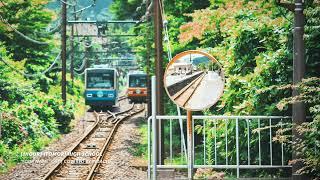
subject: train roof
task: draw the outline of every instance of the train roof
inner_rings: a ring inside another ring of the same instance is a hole
[[[118,73],[117,69],[108,67],[109,68],[101,68],[103,67],[96,68],[92,67],[94,68],[87,68],[85,69],[86,73],[89,69],[89,71],[94,70],[111,70],[116,72],[117,73]]]
[[[130,75],[145,75],[147,74],[142,71],[131,71],[128,73],[128,77]]]
[[[93,68],[111,68],[110,65],[106,64],[100,64],[98,65],[94,65]]]
[[[94,65],[94,66],[90,68],[86,68],[86,70],[90,70],[101,69],[112,70],[117,71],[117,69],[109,66],[108,64],[101,64],[99,65]]]

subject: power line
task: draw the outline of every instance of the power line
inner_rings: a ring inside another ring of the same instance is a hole
[[[84,56],[81,66],[78,68],[74,68],[74,70],[80,72],[78,71],[82,71],[85,67],[87,62],[87,58],[85,57]]]
[[[169,62],[172,60],[172,56],[171,43],[168,30],[168,20],[167,22],[165,12],[164,5],[163,1],[159,0],[160,10],[161,16],[163,20],[164,32],[165,37],[164,38],[165,43],[166,41],[167,47],[167,54]],[[183,148],[186,159],[187,161],[187,148],[185,143],[183,143]],[[181,131],[182,131],[183,127],[183,124],[182,119],[179,119],[179,123]],[[180,108],[177,104],[177,111],[179,116],[181,115]],[[185,138],[183,133],[182,132],[181,136],[183,140],[183,142],[185,142]]]
[[[25,73],[20,70],[19,70],[13,66],[1,57],[0,58],[1,61],[11,69],[18,73],[19,74],[20,74],[26,77],[35,77],[43,75],[50,71],[54,66],[57,62],[61,54],[61,51],[56,57],[53,63],[45,70],[40,73],[35,74],[31,74]]]
[[[79,73],[76,71],[74,72],[78,75],[80,75],[79,76],[84,74],[86,72],[84,71],[80,73]]]
[[[95,6],[95,3],[92,4],[79,10],[72,13],[73,14],[82,13],[83,11],[92,7]]]
[[[68,3],[66,1],[62,0],[60,0],[60,2],[65,4],[69,6],[76,6],[77,5],[75,1],[74,4]]]
[[[42,34],[51,34],[57,32],[58,32],[58,30],[61,26],[59,25],[61,25],[60,21],[62,20],[60,19],[56,21],[58,21],[58,22],[56,26],[56,27],[50,29],[46,29],[48,30],[44,33],[40,32]],[[3,6],[4,7],[5,7],[7,11],[9,11],[6,4],[1,0],[0,1],[0,2]],[[8,24],[9,24],[7,21],[5,22]],[[2,19],[4,19],[3,17]]]
[[[49,45],[49,43],[45,42],[41,42],[33,39],[25,35],[16,29],[10,24],[0,15],[0,20],[9,27],[16,33],[23,37],[25,39],[36,44],[43,45]]]

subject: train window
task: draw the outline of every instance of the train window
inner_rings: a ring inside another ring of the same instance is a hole
[[[129,79],[129,87],[146,87],[146,76],[130,76]]]
[[[114,88],[114,75],[112,73],[96,72],[88,72],[87,75],[87,88]]]

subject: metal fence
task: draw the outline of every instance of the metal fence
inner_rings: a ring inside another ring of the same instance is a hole
[[[192,162],[195,168],[231,169],[236,169],[238,179],[240,176],[240,169],[288,168],[292,167],[287,164],[291,155],[289,146],[281,142],[272,140],[275,136],[291,125],[291,117],[273,116],[193,116],[193,138],[197,138],[193,147],[193,156],[198,156],[195,158],[203,161]],[[153,169],[155,177],[157,168],[187,168],[186,161],[186,145],[184,130],[187,116],[156,116],[156,121],[163,121],[167,130],[164,136],[169,143],[165,149],[165,152],[160,153],[166,155],[164,165],[155,165],[152,161],[153,157],[151,152],[156,142],[152,140],[152,116],[148,120],[148,153],[149,157],[148,174],[149,180],[151,177],[151,167]],[[177,151],[177,139],[174,144],[173,136],[180,136],[180,151]],[[180,156],[180,162],[176,160]],[[211,149],[210,153],[207,152]]]
[[[156,115],[156,81],[154,75],[152,78],[152,116],[148,118],[148,179],[156,179],[157,175],[157,169],[166,168],[172,168],[176,169],[183,168],[188,168],[188,178],[192,178],[192,168],[232,169],[236,170],[236,177],[240,178],[240,169],[249,169],[292,168],[288,163],[291,158],[291,146],[286,144],[282,141],[274,141],[273,137],[290,137],[291,133],[292,117],[276,116],[193,116],[192,121],[192,133],[193,141],[189,139],[186,143],[186,130],[185,126],[187,117],[180,115],[180,108],[177,108],[178,116],[162,116]],[[157,155],[158,147],[159,142],[153,141],[157,136],[156,125],[160,121],[165,123],[165,132],[163,141],[170,142],[164,146],[165,152],[158,153],[166,155],[163,165],[158,165],[155,159]],[[187,153],[187,143],[192,146]],[[189,158],[194,162],[187,162],[187,154]],[[180,135],[179,140],[173,139]],[[176,160],[180,157],[180,161]],[[177,148],[177,143],[180,148]]]

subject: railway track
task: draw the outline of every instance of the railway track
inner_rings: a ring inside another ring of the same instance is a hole
[[[190,99],[201,82],[205,76],[207,74],[203,73],[189,84],[183,88],[171,97],[178,103],[178,104],[184,107]]]
[[[124,96],[119,96],[118,101],[121,101],[127,99],[127,96],[123,95]]]
[[[102,160],[106,151],[110,145],[117,130],[117,129],[122,121],[144,110],[144,106],[140,105],[140,106],[133,104],[130,108],[124,111],[119,112],[115,113],[105,113],[107,112],[100,113],[94,112],[96,121],[92,128],[84,135],[82,137],[70,151],[64,153],[66,154],[61,162],[50,169],[43,179],[45,180],[66,179],[86,179],[88,180],[93,178],[96,171],[103,162]]]
[[[186,86],[196,79],[204,73],[202,72],[196,72],[195,74],[183,80],[181,80],[172,84],[167,87],[168,93],[172,96],[181,90]]]

